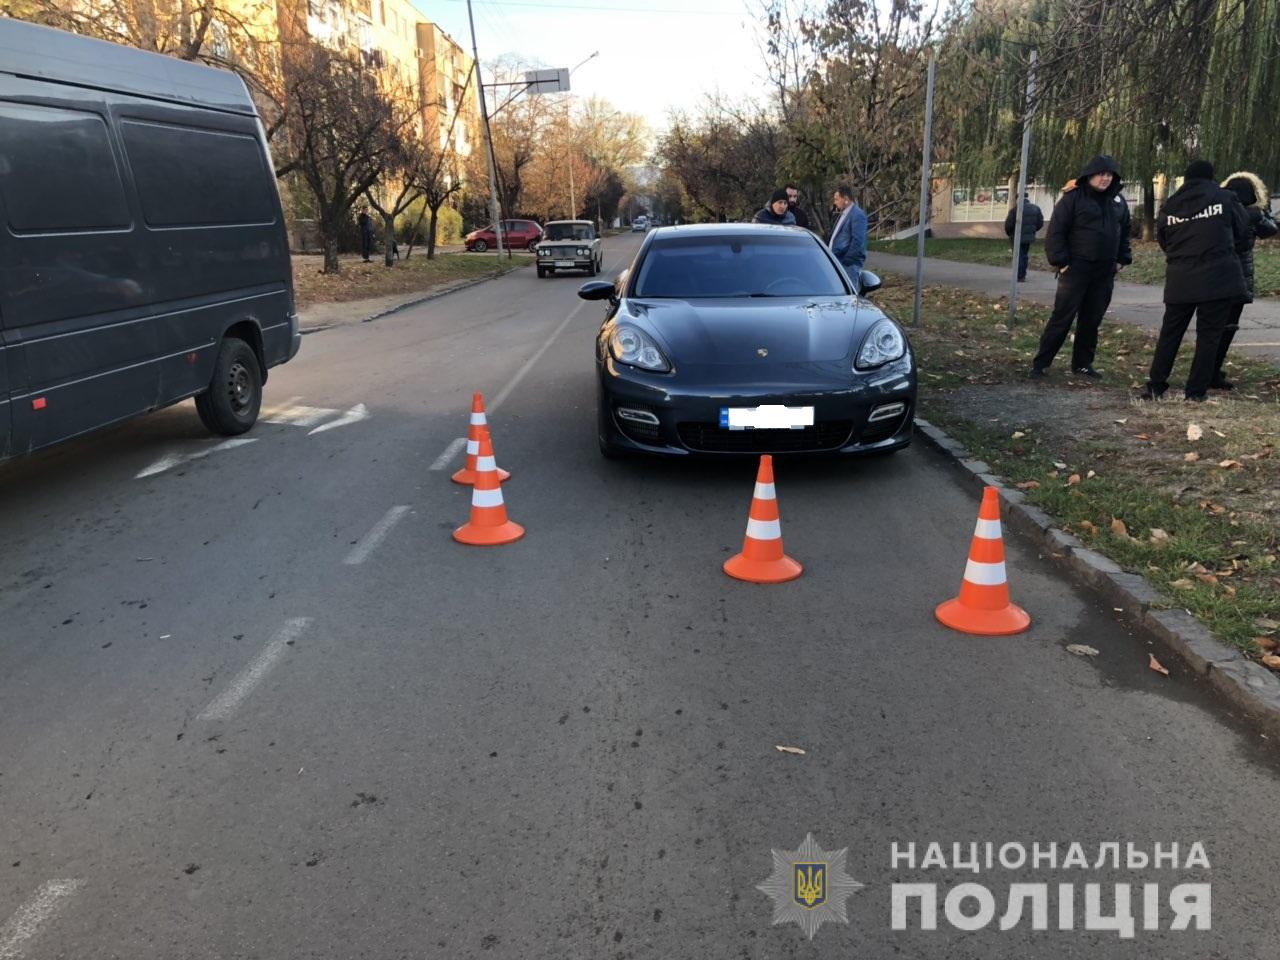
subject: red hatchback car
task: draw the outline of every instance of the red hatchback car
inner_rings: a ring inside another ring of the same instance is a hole
[[[515,249],[531,249],[541,240],[543,233],[541,226],[535,222],[528,220],[503,220],[503,240],[505,246]],[[469,233],[464,239],[466,251],[483,252],[497,246],[497,239],[493,226],[490,225]]]

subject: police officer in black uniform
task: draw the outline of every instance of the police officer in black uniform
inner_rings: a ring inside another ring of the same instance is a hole
[[[1099,155],[1088,163],[1054,208],[1046,237],[1046,258],[1058,270],[1058,284],[1053,312],[1045,328],[1031,372],[1032,378],[1042,378],[1066,339],[1074,319],[1076,327],[1071,366],[1073,372],[1096,380],[1101,376],[1093,367],[1100,324],[1111,299],[1115,276],[1122,267],[1132,262],[1130,243],[1130,214],[1126,200],[1121,194],[1122,182],[1118,164],[1109,156]]]
[[[1247,215],[1236,194],[1217,185],[1212,164],[1197,160],[1187,168],[1182,186],[1165,202],[1157,219],[1156,237],[1167,261],[1164,291],[1165,313],[1147,385],[1141,395],[1143,399],[1159,399],[1169,388],[1168,378],[1192,316],[1196,315],[1196,349],[1184,393],[1188,401],[1204,401],[1217,368],[1219,344],[1236,307],[1248,294],[1239,254],[1250,248],[1253,234]]]

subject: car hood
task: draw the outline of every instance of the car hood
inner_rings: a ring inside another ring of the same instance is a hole
[[[863,333],[884,315],[873,305],[847,297],[830,298],[777,298],[705,300],[688,301],[649,299],[630,300],[616,318],[621,322],[635,322],[657,336],[677,364],[731,364],[758,363],[763,359],[778,363],[804,363],[838,361],[850,357]]]

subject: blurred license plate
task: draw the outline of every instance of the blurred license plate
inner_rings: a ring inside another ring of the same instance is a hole
[[[800,429],[814,425],[814,406],[795,407],[780,405],[762,405],[757,407],[724,407],[720,409],[720,427],[732,430],[759,429]]]
[[[573,267],[576,263],[572,260],[556,260],[553,266],[560,267]]]

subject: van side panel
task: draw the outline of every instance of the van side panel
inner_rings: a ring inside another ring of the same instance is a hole
[[[295,329],[287,241],[272,172],[253,117],[0,74],[0,308],[10,365],[24,370],[24,384],[13,383],[13,452],[24,452],[184,398],[208,387],[218,341],[231,326],[247,322],[260,331],[266,367],[290,359]]]

